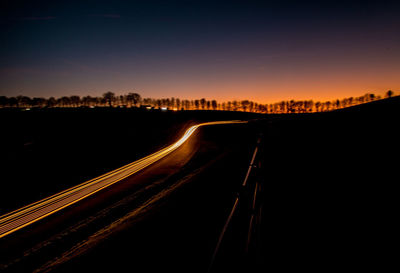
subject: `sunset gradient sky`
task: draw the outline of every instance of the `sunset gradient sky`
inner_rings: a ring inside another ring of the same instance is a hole
[[[292,99],[307,99],[322,100],[362,95],[369,92],[381,95],[390,88],[398,94],[400,86],[400,1],[187,1],[85,1],[79,2],[65,1],[6,1],[1,4],[0,13],[1,41],[0,46],[0,95],[12,96],[23,95],[44,97],[70,95],[100,95],[109,90],[117,94],[137,92],[144,97],[164,98],[173,97],[188,99],[206,98],[219,100],[248,99],[263,103]]]

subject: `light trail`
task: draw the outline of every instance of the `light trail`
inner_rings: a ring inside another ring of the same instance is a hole
[[[198,124],[190,127],[178,141],[167,147],[145,157],[93,179],[72,187],[61,192],[6,214],[0,217],[0,238],[12,233],[61,210],[105,188],[110,186],[158,161],[174,151],[187,141],[190,136],[201,126],[241,123],[245,123],[248,121],[217,121]]]

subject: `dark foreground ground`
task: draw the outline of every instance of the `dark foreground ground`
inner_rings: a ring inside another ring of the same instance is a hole
[[[253,243],[253,249],[249,257],[237,255],[237,250],[231,253],[232,246],[231,242],[240,237],[240,231],[234,232],[227,239],[226,255],[219,270],[247,271],[250,267],[255,271],[296,271],[301,270],[318,272],[348,270],[386,270],[394,265],[396,255],[393,249],[396,234],[397,194],[399,159],[399,145],[400,97],[353,107],[328,113],[274,117],[257,123],[257,128],[262,128],[263,140],[258,161],[262,168],[254,180],[260,181],[262,188],[256,213],[262,216]],[[240,219],[248,219],[250,212],[246,208]],[[246,226],[241,229],[242,234],[248,230]],[[232,257],[238,257],[238,263],[233,262]],[[247,191],[253,191],[251,185]]]
[[[202,111],[178,112],[171,112],[149,111],[137,109],[79,108],[55,108],[53,109],[33,109],[29,111],[22,111],[18,109],[0,109],[1,130],[0,139],[0,185],[2,189],[0,193],[0,215],[17,208],[43,198],[134,161],[176,141],[189,126],[205,121],[255,118],[261,115],[246,113]]]
[[[255,143],[255,134],[247,124],[206,127],[199,130],[177,151],[138,174],[124,180],[103,191],[96,194],[69,208],[2,239],[0,243],[0,262],[5,272],[61,272],[116,272],[137,271],[158,272],[158,270],[180,272],[206,272],[217,237],[246,170],[251,151]]]
[[[397,210],[395,205],[399,143],[398,129],[400,102],[399,97],[328,113],[297,115],[271,116],[243,125],[203,128],[176,153],[156,164],[140,175],[116,186],[47,220],[46,225],[37,224],[0,242],[1,265],[10,265],[4,269],[10,272],[125,272],[207,272],[218,237],[238,193],[240,197],[239,207],[228,228],[212,268],[213,272],[281,272],[303,270],[318,272],[336,270],[383,269],[390,266],[396,254],[393,250]],[[257,171],[253,173],[246,188],[240,188],[257,141],[261,135],[261,142],[256,160]],[[249,219],[252,212],[259,216],[249,252],[245,251]],[[250,210],[248,204],[256,182],[260,184],[255,212]]]
[[[400,96],[392,99],[367,104],[329,113],[284,119],[272,122],[266,127],[263,158],[264,167],[265,191],[264,236],[262,246],[266,259],[262,261],[266,267],[304,269],[317,271],[336,270],[352,270],[367,269],[383,270],[390,268],[395,256],[392,247],[395,233],[396,197],[395,189],[399,180],[399,148]]]

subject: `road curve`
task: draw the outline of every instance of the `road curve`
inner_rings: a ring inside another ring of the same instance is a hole
[[[61,192],[6,214],[0,217],[0,238],[1,238],[18,230],[54,213],[79,201],[131,175],[136,173],[166,156],[177,149],[201,126],[216,125],[238,123],[246,123],[246,121],[237,121],[221,121],[202,123],[190,127],[179,140],[171,145],[145,157],[93,179],[72,187]]]

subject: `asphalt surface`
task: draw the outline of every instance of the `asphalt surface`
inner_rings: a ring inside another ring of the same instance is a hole
[[[67,208],[1,239],[1,269],[7,272],[81,272],[91,270],[106,272],[123,272],[131,268],[153,271],[161,269],[179,271],[204,272],[207,268],[221,227],[244,177],[252,148],[255,143],[255,133],[251,126],[244,124],[235,124],[203,128],[197,131],[180,147],[169,155],[143,170],[136,175],[129,177]]]
[[[12,233],[61,210],[76,203],[77,202],[122,180],[126,177],[133,175],[141,170],[158,161],[174,151],[183,145],[197,129],[203,126],[207,126],[220,125],[233,123],[243,123],[240,121],[223,121],[221,122],[213,122],[203,123],[191,126],[179,140],[172,144],[156,152],[136,161],[105,174],[46,198],[9,213],[0,217],[0,238]]]

